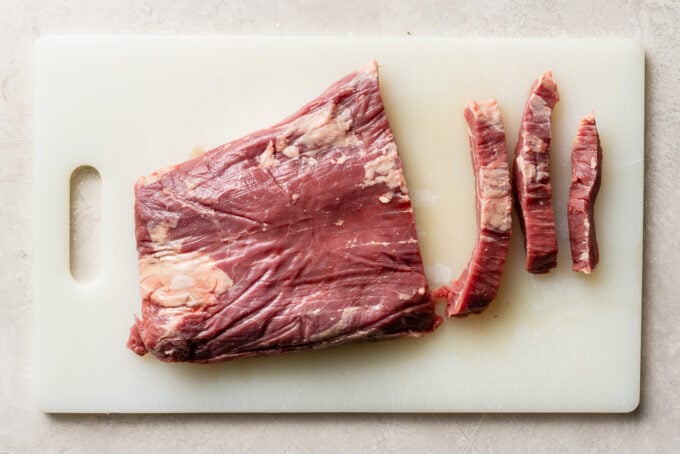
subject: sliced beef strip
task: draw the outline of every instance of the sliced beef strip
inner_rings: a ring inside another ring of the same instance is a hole
[[[434,292],[436,297],[447,297],[447,316],[462,316],[472,313],[482,312],[496,297],[502,277],[508,251],[512,222],[512,204],[510,175],[503,123],[496,99],[479,104],[473,101],[469,102],[464,112],[468,125],[471,157],[476,183],[476,203],[478,219],[478,238],[470,261],[457,280],[452,283],[451,288],[443,287]]]
[[[599,251],[595,232],[594,205],[601,183],[602,161],[602,151],[594,113],[590,112],[580,121],[573,144],[571,158],[571,183],[568,204],[568,222],[572,263],[572,269],[579,272],[590,273],[594,270],[599,260]]]
[[[135,185],[135,216],[143,315],[132,326],[127,346],[140,355],[149,353],[166,362],[184,361],[206,363],[321,348],[353,341],[379,340],[403,336],[420,336],[434,330],[439,324],[423,268],[411,205],[401,163],[379,92],[377,63],[373,62],[363,69],[345,77],[293,115],[278,124],[216,148],[199,157],[140,178]]]
[[[513,188],[516,208],[519,215],[520,223],[525,235],[526,263],[527,271],[538,274],[548,272],[557,265],[557,255],[558,249],[552,200],[552,191],[550,167],[551,117],[553,108],[559,99],[558,90],[551,71],[547,71],[536,80],[532,87],[525,107],[519,132],[519,137],[515,151]]]

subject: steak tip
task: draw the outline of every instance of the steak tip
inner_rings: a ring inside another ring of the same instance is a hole
[[[476,100],[467,100],[465,103],[466,109],[471,111],[475,111],[478,110],[479,106],[479,105]]]
[[[583,117],[582,122],[584,122],[589,123],[594,125],[596,124],[595,115],[594,111],[590,111]]]
[[[537,81],[537,85],[542,85],[546,83],[557,86],[556,85],[556,83],[553,77],[553,71],[551,69],[544,71],[539,77]]]
[[[474,100],[467,100],[465,104],[467,110],[477,113],[481,110],[482,107],[485,107],[486,109],[495,108],[498,106],[498,102],[496,98],[489,98],[488,100],[481,102]]]
[[[551,110],[553,109],[555,104],[560,100],[557,84],[553,76],[552,70],[545,70],[535,82],[531,90],[531,93],[539,96],[547,101],[550,97],[555,99],[550,100],[548,104]],[[548,97],[546,100],[546,94]]]
[[[377,77],[378,75],[378,69],[379,65],[376,59],[372,60],[362,68],[362,72],[372,77]]]

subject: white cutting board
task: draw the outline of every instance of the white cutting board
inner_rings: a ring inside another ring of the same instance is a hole
[[[626,40],[399,39],[163,38],[80,38],[46,38],[37,43],[34,225],[35,292],[34,379],[36,404],[47,412],[315,412],[320,411],[437,412],[628,412],[639,403],[642,254],[644,57],[640,42]],[[423,338],[351,345],[320,351],[210,365],[164,364],[149,356],[141,358],[125,348],[129,326],[140,309],[133,224],[133,184],[136,178],[157,168],[185,160],[196,147],[207,149],[273,123],[293,112],[339,78],[372,60],[379,60],[383,94],[412,193],[424,260],[432,286],[447,282],[464,268],[475,242],[474,183],[462,110],[467,99],[498,98],[506,126],[509,150],[513,150],[523,106],[532,81],[545,69],[553,69],[562,99],[554,113],[553,168],[560,251],[558,268],[545,276],[525,273],[522,237],[517,223],[500,295],[484,315],[446,320],[438,331]],[[596,112],[604,150],[603,182],[596,208],[602,261],[593,276],[571,272],[565,213],[568,189],[570,144],[580,117],[592,109]],[[101,265],[96,281],[80,285],[69,273],[69,176],[80,165],[91,165],[101,173]]]

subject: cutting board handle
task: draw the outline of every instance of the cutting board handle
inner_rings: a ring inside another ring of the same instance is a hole
[[[101,234],[102,206],[102,192],[101,175],[97,169],[90,165],[82,165],[77,167],[71,172],[69,180],[69,270],[73,278],[77,283],[86,285],[91,284],[96,280],[101,268],[102,238]]]

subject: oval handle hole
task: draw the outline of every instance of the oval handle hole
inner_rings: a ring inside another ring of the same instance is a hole
[[[101,177],[99,172],[91,166],[81,166],[73,171],[70,178],[70,230],[69,235],[70,273],[77,282],[84,284],[93,282],[99,274],[101,254]]]

